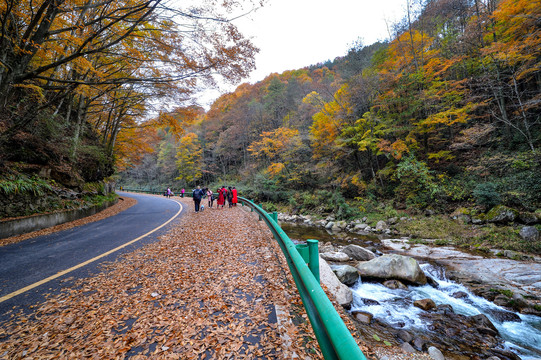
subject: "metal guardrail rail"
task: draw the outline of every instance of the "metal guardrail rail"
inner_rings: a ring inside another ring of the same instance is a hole
[[[315,261],[310,261],[310,268],[301,254],[302,250],[297,248],[278,224],[275,216],[270,216],[265,210],[248,199],[238,196],[240,202],[249,206],[258,213],[260,219],[264,220],[281,248],[295,282],[325,360],[367,360],[343,321],[319,284],[319,268],[314,268]],[[133,189],[123,189],[123,191],[163,195],[163,191],[157,191]],[[313,246],[308,245],[308,252],[313,252]],[[320,256],[317,254],[311,253],[309,257]],[[186,192],[183,196],[189,196]]]
[[[320,284],[293,243],[273,218],[259,206],[245,198],[239,196],[239,201],[253,208],[266,223],[276,239],[284,254],[302,300],[325,360],[335,359],[348,360],[366,360],[366,358],[356,343],[348,329],[321,287]]]

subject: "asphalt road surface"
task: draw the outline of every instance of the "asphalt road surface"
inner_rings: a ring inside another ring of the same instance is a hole
[[[61,287],[70,284],[65,282],[66,278],[73,279],[88,276],[99,270],[99,263],[114,261],[119,255],[129,252],[143,245],[157,240],[159,236],[165,233],[170,225],[179,219],[183,208],[178,202],[164,197],[119,193],[120,195],[136,198],[137,204],[118,214],[102,220],[59,232],[26,240],[18,243],[0,247],[0,321],[7,320],[11,311],[26,310],[44,299],[45,294],[58,292]]]

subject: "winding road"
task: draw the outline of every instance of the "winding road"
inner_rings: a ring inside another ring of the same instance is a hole
[[[122,196],[132,197],[137,200],[137,204],[118,214],[105,219],[56,233],[33,238],[17,243],[0,247],[0,320],[5,320],[13,307],[25,309],[39,302],[45,295],[59,290],[61,286],[65,286],[66,279],[71,280],[89,275],[97,270],[100,263],[113,261],[120,255],[131,251],[147,243],[154,241],[165,232],[172,222],[178,220],[184,209],[179,202],[164,197],[119,193]]]

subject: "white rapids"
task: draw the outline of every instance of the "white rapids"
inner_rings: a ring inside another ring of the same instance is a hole
[[[522,359],[527,360],[541,359],[541,318],[530,315],[517,314],[522,322],[505,321],[501,322],[491,314],[495,311],[508,311],[482,298],[477,296],[468,291],[466,287],[446,279],[444,271],[429,264],[422,264],[421,267],[426,274],[431,276],[438,284],[437,289],[429,285],[419,286],[411,286],[406,290],[392,290],[380,284],[372,283],[362,283],[360,279],[352,288],[354,301],[351,310],[358,310],[368,312],[390,324],[407,329],[426,329],[427,325],[418,317],[422,310],[412,305],[415,300],[430,298],[438,305],[443,304],[448,304],[452,306],[455,313],[469,316],[480,314],[486,315],[493,323],[500,333],[501,337],[505,340],[505,346],[519,355]],[[468,294],[462,298],[456,298],[451,295],[460,292]],[[377,301],[380,305],[374,305],[370,302],[367,303],[361,299],[368,299]]]

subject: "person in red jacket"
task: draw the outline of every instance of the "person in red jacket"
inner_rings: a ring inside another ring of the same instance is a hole
[[[217,207],[219,209],[221,204],[222,209],[224,206],[225,200],[225,196],[224,189],[225,191],[225,186],[222,187],[222,188],[217,191],[218,192]]]
[[[232,199],[233,206],[236,206],[238,202],[237,193],[237,191],[235,187],[233,187],[231,191],[233,196]]]

